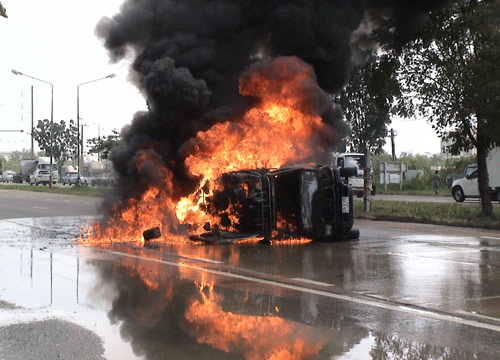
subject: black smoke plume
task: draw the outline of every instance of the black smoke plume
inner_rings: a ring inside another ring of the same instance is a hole
[[[377,27],[384,27],[394,43],[403,42],[415,35],[423,24],[429,12],[450,3],[446,0],[298,0],[292,1],[261,0],[126,0],[121,7],[120,12],[111,18],[102,18],[95,32],[103,40],[113,62],[131,56],[135,57],[130,76],[148,100],[149,111],[136,114],[131,124],[124,132],[125,146],[112,154],[111,158],[119,177],[117,200],[138,196],[147,187],[147,179],[155,176],[142,177],[136,166],[136,155],[145,151],[155,152],[172,174],[176,195],[180,196],[193,191],[196,181],[187,174],[184,163],[183,145],[199,131],[205,131],[216,123],[237,118],[257,100],[243,97],[238,93],[238,79],[241,73],[253,63],[265,57],[296,56],[313,66],[319,86],[329,93],[339,92],[347,82],[351,67],[353,41],[366,39],[369,34],[352,35],[364,23],[368,32]],[[343,115],[337,111],[330,111],[327,122],[339,124]],[[339,119],[334,122],[330,117],[334,112]]]

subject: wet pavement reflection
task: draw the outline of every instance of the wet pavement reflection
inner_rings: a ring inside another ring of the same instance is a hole
[[[465,238],[446,246],[448,238],[417,236],[413,238],[394,235],[389,246],[387,238],[362,238],[358,241],[344,243],[270,246],[253,244],[203,245],[188,243],[155,244],[146,249],[123,244],[98,248],[76,245],[73,241],[75,225],[91,220],[87,218],[52,218],[1,222],[0,261],[0,300],[13,304],[18,308],[0,308],[0,326],[49,318],[58,318],[78,323],[103,338],[106,358],[111,359],[405,359],[497,359],[500,346],[498,250],[494,239]]]

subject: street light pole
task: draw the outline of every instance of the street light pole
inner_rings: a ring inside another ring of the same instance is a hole
[[[25,74],[13,69],[12,72],[13,74],[18,75],[24,76],[50,85],[51,87],[51,104],[50,137],[50,170],[49,187],[52,187],[53,179],[53,173],[52,175],[53,167],[53,113],[53,84],[50,82]]]
[[[89,120],[87,118],[85,121],[89,122],[97,126],[98,130],[98,138],[100,141],[100,124]],[[98,155],[98,161],[101,161],[101,154],[99,150]]]
[[[77,87],[77,159],[78,167],[77,184],[81,183],[80,182],[81,169],[81,165],[83,165],[83,151],[80,151],[80,121],[79,106],[80,108],[79,101],[79,94],[80,86],[88,84],[102,80],[113,78],[117,75],[113,73],[107,76],[78,84]],[[83,146],[83,137],[82,139],[82,148]]]

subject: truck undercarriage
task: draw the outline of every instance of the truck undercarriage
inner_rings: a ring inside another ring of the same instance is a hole
[[[312,239],[318,241],[331,241],[359,237],[359,232],[353,229],[353,205],[352,190],[343,179],[352,174],[353,169],[347,168],[340,169],[330,166],[318,166],[287,167],[276,170],[261,169],[257,170],[247,170],[225,173],[215,181],[215,189],[211,194],[206,196],[204,203],[204,211],[216,219],[215,224],[206,223],[204,228],[207,232],[201,235],[191,236],[192,240],[226,242],[255,237],[260,237],[266,240],[274,240],[300,238]]]

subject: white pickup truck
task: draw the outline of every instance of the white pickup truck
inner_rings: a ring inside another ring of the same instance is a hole
[[[468,166],[468,171],[465,175],[465,177],[453,181],[451,188],[451,193],[456,202],[462,202],[467,198],[480,198],[478,183],[478,174],[477,167]],[[500,202],[500,147],[496,147],[489,152],[486,160],[489,180],[489,185],[493,200]]]

